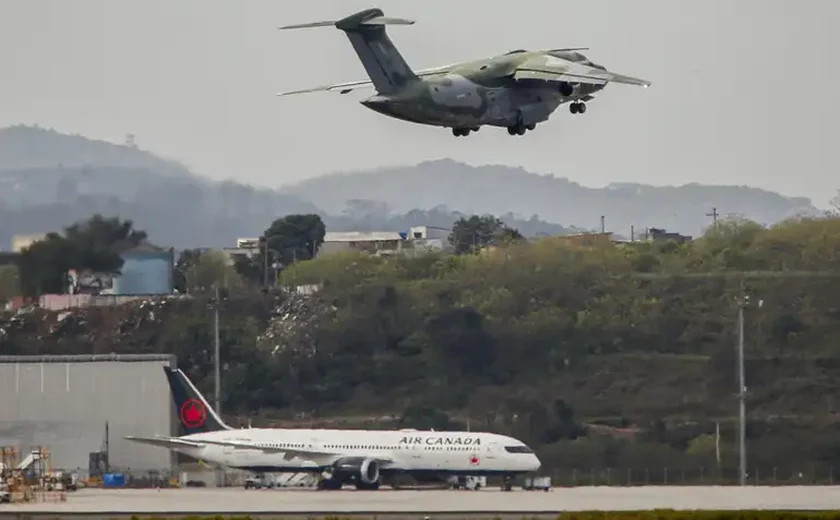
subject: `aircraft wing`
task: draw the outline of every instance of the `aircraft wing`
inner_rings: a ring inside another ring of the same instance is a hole
[[[369,88],[373,86],[371,79],[332,84],[298,90],[277,93],[278,96],[283,96],[324,91],[337,91],[341,94],[346,94],[358,88]],[[451,70],[452,64],[418,71],[414,73],[419,77],[424,77],[445,74]]]
[[[529,79],[553,82],[584,83],[598,85],[605,85],[612,82],[646,87],[650,86],[650,82],[646,80],[615,73],[595,67],[549,56],[530,59],[516,68],[513,74],[513,79]]]
[[[131,440],[136,442],[169,448],[200,448],[204,446],[204,444],[193,441],[188,441],[183,439],[168,437],[145,437],[125,436],[125,439]]]
[[[295,457],[311,457],[315,458],[330,457],[338,457],[342,454],[330,451],[326,451],[313,448],[295,448],[264,446],[245,441],[235,440],[186,440],[178,438],[164,437],[154,437],[150,438],[128,436],[124,438],[134,441],[168,448],[172,449],[182,447],[200,448],[209,445],[223,446],[238,449],[258,450],[267,453],[284,453],[284,459],[289,460]],[[383,465],[395,462],[389,457],[383,456],[372,457]]]
[[[295,457],[337,457],[342,455],[333,451],[326,451],[315,448],[297,448],[279,447],[263,446],[246,441],[230,440],[202,440],[201,442],[208,444],[231,447],[237,449],[249,449],[262,451],[266,453],[284,453],[284,458],[288,460]],[[392,458],[381,456],[376,456],[375,459],[380,463],[385,464],[393,462]]]

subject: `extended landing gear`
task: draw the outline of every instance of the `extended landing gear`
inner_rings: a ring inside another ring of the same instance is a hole
[[[453,135],[457,137],[464,136],[468,136],[472,132],[478,132],[480,129],[480,127],[473,127],[471,128],[453,128],[452,131]]]
[[[574,114],[582,114],[586,112],[587,107],[585,103],[581,102],[573,102],[569,107],[571,113]]]
[[[345,482],[342,480],[335,478],[322,478],[317,484],[317,490],[341,490]],[[379,480],[373,483],[369,483],[357,480],[348,482],[350,484],[355,486],[357,490],[368,490],[373,491],[379,489],[381,484]]]
[[[343,483],[341,480],[332,478],[327,478],[325,479],[321,479],[317,484],[317,490],[341,490]]]
[[[512,489],[513,483],[513,479],[511,476],[505,475],[502,479],[501,490],[504,491],[511,491]]]
[[[535,129],[535,124],[528,125],[524,125],[520,123],[507,128],[509,135],[520,135],[518,136],[524,135],[527,131],[531,131]]]

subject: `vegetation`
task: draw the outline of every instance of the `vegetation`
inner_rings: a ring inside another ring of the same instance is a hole
[[[212,285],[223,286],[221,351],[224,362],[223,407],[232,417],[258,413],[254,425],[303,415],[317,421],[341,415],[349,426],[377,416],[379,426],[487,429],[509,433],[533,445],[548,468],[669,468],[694,475],[735,475],[736,299],[742,288],[752,297],[746,311],[749,466],[783,481],[801,473],[817,477],[840,465],[836,436],[836,381],[840,373],[840,276],[840,217],[789,220],[768,228],[743,220],[723,220],[696,241],[663,241],[618,245],[594,235],[588,242],[557,238],[487,242],[485,249],[461,248],[464,254],[381,257],[349,252],[305,260],[323,235],[319,219],[289,215],[267,227],[264,244],[287,260],[278,268],[280,286],[318,284],[317,294],[259,290],[261,279],[213,254],[185,253],[178,264],[184,284],[194,299],[161,303],[153,318],[133,305],[122,310],[88,309],[76,325],[57,329],[47,316],[43,327],[19,325],[0,333],[0,351],[14,353],[173,352],[202,389],[212,388]],[[479,223],[501,227],[491,216],[457,221],[453,237]],[[742,278],[744,272],[774,272],[783,276]],[[720,427],[720,462],[713,434]],[[288,262],[288,249],[300,255]]]
[[[18,254],[6,254],[3,261],[16,265],[16,271],[5,276],[0,290],[10,291],[14,289],[14,281],[18,284],[22,295],[28,297],[66,292],[68,271],[73,270],[81,271],[88,270],[99,273],[118,274],[123,261],[118,253],[146,241],[146,232],[134,230],[131,220],[124,222],[117,218],[105,218],[100,215],[96,215],[86,222],[74,224],[64,229],[64,233],[48,233],[44,239],[37,241],[25,248]]]

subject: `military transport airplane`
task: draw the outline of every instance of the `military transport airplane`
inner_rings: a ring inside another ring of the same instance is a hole
[[[387,116],[414,123],[451,128],[454,136],[465,136],[485,125],[507,128],[510,135],[521,135],[548,119],[561,104],[568,103],[572,114],[584,114],[587,103],[610,82],[649,87],[649,81],[611,72],[604,67],[593,63],[579,51],[587,48],[570,48],[539,51],[515,50],[493,57],[417,71],[412,71],[386,33],[385,25],[412,25],[414,21],[384,16],[382,9],[370,8],[336,21],[326,21],[284,26],[279,29],[292,29],[333,26],[345,32],[370,79],[348,82],[277,94],[288,95],[319,91],[337,91],[344,94],[361,87],[373,87],[377,94],[362,101],[361,105]]]
[[[194,458],[228,467],[260,473],[286,472],[291,473],[321,473],[318,489],[340,489],[345,484],[353,484],[357,489],[370,490],[378,489],[384,478],[406,473],[426,482],[440,480],[452,475],[465,476],[498,475],[503,476],[503,488],[510,491],[513,476],[538,470],[541,464],[537,457],[522,441],[506,436],[484,432],[395,430],[348,430],[260,428],[234,429],[224,423],[181,370],[164,367],[181,423],[186,435],[178,437],[145,437],[125,436],[129,440],[163,447],[186,454]]]

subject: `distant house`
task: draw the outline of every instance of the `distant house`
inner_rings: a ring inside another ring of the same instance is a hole
[[[678,243],[682,243],[687,242],[692,240],[692,236],[683,235],[679,233],[673,232],[668,232],[664,229],[650,227],[648,231],[651,240],[673,240]]]
[[[111,295],[161,295],[172,294],[174,289],[173,273],[175,261],[173,249],[165,249],[146,244],[135,247],[120,254],[124,262],[121,270],[121,274],[113,278]]]

